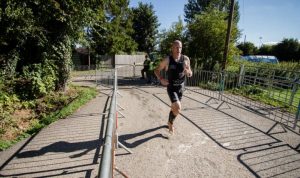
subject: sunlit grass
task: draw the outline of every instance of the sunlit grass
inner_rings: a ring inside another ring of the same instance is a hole
[[[257,101],[273,106],[282,108],[282,110],[294,113],[297,111],[299,102],[300,95],[300,91],[298,90],[295,94],[293,98],[292,94],[292,91],[288,89],[280,89],[282,90],[274,89],[267,89],[259,86],[249,85],[245,86],[228,90],[228,92],[232,92],[231,93],[240,95],[251,99]]]

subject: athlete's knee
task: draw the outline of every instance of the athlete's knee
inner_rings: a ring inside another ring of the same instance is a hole
[[[180,103],[178,102],[176,102],[172,104],[172,111],[174,115],[178,115],[180,113],[181,107]]]

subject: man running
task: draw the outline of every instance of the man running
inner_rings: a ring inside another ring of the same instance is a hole
[[[179,113],[181,109],[181,100],[183,93],[184,84],[185,76],[190,77],[192,76],[192,71],[190,65],[190,61],[188,57],[184,55],[181,54],[182,49],[182,45],[181,41],[177,40],[175,40],[172,44],[171,51],[172,49],[172,54],[169,56],[163,59],[155,70],[154,72],[156,76],[160,82],[163,86],[167,86],[167,91],[172,104],[171,105],[171,110],[169,114],[168,125],[170,133],[174,134],[174,129],[173,124],[176,117]],[[168,79],[164,79],[159,73],[163,70],[167,72]]]

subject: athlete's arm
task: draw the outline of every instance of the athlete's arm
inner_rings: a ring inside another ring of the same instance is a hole
[[[158,66],[154,71],[154,73],[156,76],[159,81],[160,79],[161,84],[165,86],[169,84],[168,81],[169,80],[164,79],[160,74],[161,71],[163,70],[167,70],[167,67],[169,62],[169,58],[168,57],[164,59],[163,59]]]
[[[192,77],[193,72],[192,71],[190,65],[190,60],[186,55],[184,58],[185,67],[184,72],[187,77]]]

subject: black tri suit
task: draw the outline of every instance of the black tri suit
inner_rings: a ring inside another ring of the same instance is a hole
[[[184,55],[181,55],[180,59],[176,62],[172,56],[169,56],[169,64],[167,73],[169,84],[167,87],[167,91],[170,99],[172,103],[173,103],[177,101],[181,101],[182,95],[183,95],[184,83],[185,78],[184,71],[185,64],[184,63]]]

